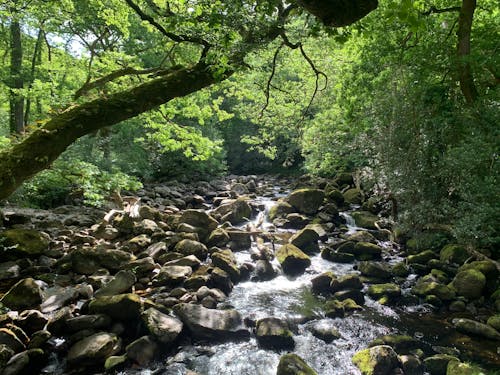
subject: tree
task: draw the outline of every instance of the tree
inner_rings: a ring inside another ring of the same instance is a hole
[[[235,71],[244,68],[244,56],[253,49],[258,48],[279,37],[285,38],[285,28],[289,18],[301,14],[301,8],[295,4],[285,5],[278,1],[238,2],[201,2],[187,5],[183,2],[168,3],[149,1],[138,3],[131,0],[125,0],[129,7],[150,29],[166,38],[170,46],[187,46],[183,51],[199,51],[199,61],[193,63],[192,59],[187,59],[191,66],[171,66],[167,68],[160,66],[153,71],[121,70],[95,80],[92,88],[101,87],[118,79],[135,74],[152,74],[157,77],[140,84],[85,103],[74,105],[54,116],[20,142],[0,154],[0,199],[6,198],[24,181],[50,165],[68,146],[81,136],[132,117],[161,105],[175,98],[184,96],[226,79]],[[377,7],[376,0],[341,1],[300,1],[301,6],[315,14],[328,14],[327,23],[332,25],[353,23]],[[109,0],[107,5],[115,7],[123,3]],[[96,39],[102,44],[105,37]],[[166,6],[163,10],[159,4]]]

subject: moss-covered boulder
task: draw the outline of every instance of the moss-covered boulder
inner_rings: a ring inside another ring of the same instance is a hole
[[[312,291],[315,293],[322,294],[326,294],[331,292],[331,284],[334,279],[336,279],[336,277],[334,273],[330,271],[327,271],[311,279],[312,287]]]
[[[337,292],[343,290],[349,290],[353,289],[356,290],[360,290],[363,288],[363,284],[358,274],[347,274],[340,277],[336,278],[331,281],[330,288],[331,292]]]
[[[435,295],[440,299],[444,301],[448,301],[455,298],[455,291],[448,286],[438,282],[431,279],[420,278],[412,289],[413,293],[419,296],[424,297],[431,295]]]
[[[309,267],[311,263],[309,256],[304,253],[297,247],[291,244],[287,244],[282,246],[278,249],[276,253],[276,257],[278,261],[281,265],[284,273],[291,275],[295,275],[303,273],[307,267]]]
[[[213,264],[226,272],[230,277],[233,283],[239,282],[241,277],[239,269],[237,265],[237,261],[232,251],[228,249],[217,251],[210,255]]]
[[[276,375],[317,375],[317,373],[301,358],[297,355],[292,353],[290,354],[286,354],[281,357],[279,362],[277,371]]]
[[[5,253],[6,258],[12,259],[22,257],[38,257],[48,250],[50,241],[50,237],[45,233],[29,229],[9,229],[0,233],[0,244],[8,248],[6,255]]]
[[[399,362],[397,354],[390,346],[382,345],[378,346],[375,346],[358,352],[353,356],[352,361],[358,368],[362,375],[389,375],[399,366]]]
[[[402,354],[407,354],[420,348],[421,346],[418,340],[410,336],[406,335],[400,335],[395,334],[391,335],[385,335],[378,338],[372,341],[369,345],[371,347],[381,345],[387,345],[393,348],[397,353]]]
[[[40,287],[33,278],[27,278],[19,281],[0,299],[0,303],[12,310],[23,310],[37,307],[42,301],[42,293]]]
[[[308,215],[316,213],[323,202],[324,198],[324,191],[319,189],[303,188],[305,189],[294,190],[287,198],[287,202],[296,209],[299,213],[308,214]]]
[[[495,329],[492,326],[469,319],[463,318],[459,318],[457,319],[453,319],[453,323],[457,330],[466,334],[473,335],[485,338],[492,340],[500,341],[500,333]]]
[[[419,254],[409,255],[407,258],[407,262],[410,264],[427,264],[430,260],[435,259],[437,258],[437,254],[435,253],[431,250],[424,250],[424,251],[417,253]]]
[[[500,274],[494,262],[487,260],[481,261],[475,261],[465,264],[459,268],[458,272],[464,271],[472,269],[476,270],[482,273],[486,278],[486,291],[490,294],[494,292],[498,288],[500,284]]]
[[[495,329],[500,332],[500,314],[496,314],[488,318],[487,323],[487,324]]]
[[[373,298],[378,299],[385,296],[392,300],[401,297],[401,288],[397,285],[393,283],[385,283],[383,284],[375,284],[370,286],[367,291],[367,294]]]
[[[319,247],[318,243],[319,237],[318,232],[314,230],[309,228],[305,228],[300,230],[292,236],[289,240],[289,242],[297,247],[307,254],[313,254],[319,252]]]
[[[284,217],[289,214],[295,211],[292,205],[287,202],[283,201],[279,201],[271,207],[268,213],[268,216],[271,221],[279,217]]]
[[[456,291],[459,296],[465,297],[469,299],[477,299],[482,296],[483,291],[486,284],[486,277],[480,272],[474,269],[471,269],[459,272],[455,277],[452,282],[452,286]]]
[[[424,359],[424,365],[427,371],[432,375],[446,375],[448,365],[450,361],[458,361],[457,357],[447,354],[437,354],[430,357]]]
[[[198,259],[203,260],[207,258],[208,253],[208,249],[203,243],[196,241],[188,239],[183,239],[176,244],[173,251],[180,253],[184,255],[195,255]]]
[[[367,260],[380,259],[382,252],[382,248],[375,244],[367,242],[358,242],[354,244],[354,248],[352,249],[351,253],[355,255],[356,259],[361,260]],[[342,250],[342,252],[350,252],[346,250]]]
[[[256,337],[258,342],[262,347],[266,348],[279,350],[284,349],[293,349],[295,345],[292,332],[290,330],[286,321],[271,317],[258,320],[256,326]]]
[[[208,246],[212,246],[223,247],[229,243],[230,239],[229,235],[225,229],[221,228],[217,228],[211,232],[208,238],[207,243]]]
[[[467,250],[463,246],[454,244],[449,244],[444,246],[440,252],[440,260],[447,263],[457,264],[462,265],[470,256]]]
[[[92,314],[105,314],[111,317],[111,318],[123,321],[134,321],[140,318],[142,307],[142,302],[139,296],[133,293],[126,294],[122,294],[111,296],[105,296],[94,299],[89,304],[89,312]]]
[[[204,210],[192,209],[184,210],[179,219],[179,224],[185,223],[195,227],[200,239],[203,241],[208,238],[211,232],[215,230],[218,226],[218,222],[213,217],[208,214]]]
[[[354,188],[350,189],[349,189],[343,193],[344,201],[349,204],[361,204],[363,201],[363,194],[360,189]]]
[[[379,279],[388,279],[392,277],[392,271],[391,267],[388,263],[380,262],[367,261],[363,261],[358,263],[358,269],[362,275]]]
[[[372,229],[378,229],[375,223],[379,220],[379,217],[367,211],[357,211],[352,213],[352,217],[354,218],[356,225],[363,228]]]
[[[486,375],[486,372],[480,368],[476,366],[471,364],[452,360],[448,362],[446,371],[446,375]]]

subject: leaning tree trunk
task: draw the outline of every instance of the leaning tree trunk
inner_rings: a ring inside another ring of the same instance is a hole
[[[465,99],[468,104],[472,104],[477,99],[478,93],[474,81],[471,65],[468,59],[470,55],[471,46],[471,32],[474,12],[476,7],[476,0],[463,0],[459,17],[457,34],[458,38],[457,48],[458,62],[458,71],[460,87]]]
[[[21,38],[21,30],[20,23],[16,20],[12,19],[10,27],[10,48],[11,52],[10,71],[10,78],[9,82],[10,92],[10,114],[9,121],[11,133],[22,133],[24,129],[24,99],[22,95],[18,90],[22,89],[24,85],[22,73],[22,58],[23,54]]]
[[[114,94],[107,98],[102,98],[80,105],[71,107],[51,119],[43,126],[36,130],[20,143],[0,153],[0,200],[7,198],[12,193],[26,180],[47,167],[76,140],[81,137],[104,127],[116,124],[150,110],[175,98],[190,94],[228,77],[230,73],[225,76],[216,79],[208,67],[202,63],[193,67],[180,69],[128,90]]]

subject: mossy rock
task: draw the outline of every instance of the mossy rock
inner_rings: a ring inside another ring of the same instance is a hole
[[[487,320],[487,324],[495,329],[500,332],[500,314],[497,314],[492,316]]]
[[[111,296],[105,296],[97,298],[91,301],[89,305],[89,312],[93,314],[105,314],[111,317],[111,318],[123,321],[134,321],[140,318],[142,309],[142,302],[139,296],[133,293],[129,293],[127,294],[122,294]]]
[[[390,374],[394,369],[398,367],[399,361],[396,353],[390,346],[384,345],[379,345],[358,352],[353,356],[352,361],[358,368],[362,375],[375,375]]]
[[[471,364],[465,363],[458,361],[450,360],[447,365],[446,375],[486,375],[486,372],[480,368]]]
[[[37,257],[44,254],[48,250],[50,239],[47,234],[35,230],[27,229],[9,229],[4,231],[0,235],[0,244],[8,248],[6,256],[9,259],[14,259],[20,257]]]
[[[407,258],[407,262],[410,264],[427,264],[430,260],[435,259],[437,258],[437,254],[435,253],[431,250],[426,250],[414,255],[409,255]]]
[[[42,301],[42,293],[40,288],[33,278],[27,278],[19,281],[0,299],[0,303],[12,310],[21,310],[38,307]]]
[[[457,274],[452,282],[452,286],[457,291],[457,295],[465,297],[469,299],[477,299],[482,296],[482,293],[486,284],[486,277],[480,272],[474,269],[470,269],[468,270],[462,271]]]
[[[318,232],[314,230],[309,228],[305,228],[300,230],[292,236],[289,240],[289,242],[297,247],[307,254],[313,254],[319,252],[319,247],[318,243],[319,237]]]
[[[403,262],[398,262],[400,263],[396,263],[392,268],[392,273],[396,276],[402,277],[406,277],[410,274],[410,270],[408,266]]]
[[[325,196],[324,191],[319,189],[312,189],[306,188],[293,191],[287,198],[287,202],[295,208],[299,213],[308,214],[315,214],[319,208],[322,204]]]
[[[461,318],[453,319],[453,323],[457,330],[464,333],[469,335],[473,335],[485,338],[492,340],[500,341],[500,333],[490,325],[484,324],[471,319]]]
[[[448,365],[450,361],[460,361],[456,357],[446,354],[437,354],[424,359],[424,364],[427,371],[432,375],[446,375]]]
[[[470,256],[467,250],[463,246],[455,244],[449,244],[444,246],[440,252],[440,260],[446,263],[449,263],[462,265]]]
[[[352,216],[355,221],[356,225],[363,228],[372,229],[378,229],[376,225],[376,223],[380,218],[370,212],[366,211],[357,211],[352,213]]]
[[[372,341],[369,345],[371,347],[379,345],[387,345],[393,348],[397,353],[402,354],[407,354],[420,348],[420,343],[414,338],[410,336],[406,335],[399,335],[396,334],[392,335],[386,335],[378,338]]]
[[[376,299],[386,296],[391,299],[395,299],[401,296],[401,288],[397,285],[393,283],[385,283],[383,284],[375,284],[370,286],[367,291],[367,294]]]
[[[279,201],[271,207],[269,211],[268,216],[271,221],[279,217],[284,217],[288,214],[289,214],[295,211],[294,210],[293,206],[288,203],[284,201]]]
[[[278,249],[276,253],[276,257],[278,261],[281,265],[284,273],[291,275],[295,275],[303,273],[306,268],[310,266],[311,262],[309,256],[304,253],[297,247],[291,244],[287,244],[282,246]]]
[[[356,188],[351,188],[353,189],[349,189],[343,193],[343,196],[346,203],[351,204],[361,204],[363,201],[363,194],[361,190]]]
[[[312,369],[302,358],[295,354],[292,353],[281,356],[278,366],[276,375],[317,375],[317,372]]]
[[[211,254],[212,263],[223,270],[228,273],[232,281],[235,283],[239,282],[241,278],[240,271],[237,264],[237,261],[232,251],[228,249],[223,249],[225,250],[217,251]]]
[[[388,263],[380,262],[367,261],[363,261],[358,263],[358,269],[362,275],[379,279],[390,279],[392,276],[392,271],[391,267]]]
[[[327,200],[333,202],[338,206],[340,207],[344,205],[345,200],[343,194],[336,188],[332,186],[332,187],[327,186],[325,189],[325,193],[326,197]]]
[[[455,291],[447,285],[442,284],[435,281],[429,281],[424,278],[417,280],[416,285],[412,288],[412,292],[415,294],[423,297],[431,295],[435,295],[440,299],[444,301],[448,301],[455,298]]]
[[[382,252],[382,248],[375,244],[367,242],[356,242],[352,251],[352,252],[358,260],[365,260],[380,259]],[[339,250],[346,253],[350,251]]]
[[[487,260],[481,261],[474,261],[470,263],[465,264],[459,268],[458,272],[467,270],[472,269],[476,270],[482,273],[486,278],[486,289],[489,294],[493,293],[498,287],[500,283],[499,272],[494,262]]]
[[[262,347],[266,348],[279,350],[284,349],[293,349],[295,345],[292,332],[290,330],[286,322],[276,318],[265,318],[258,321],[256,325],[256,337],[258,342]]]

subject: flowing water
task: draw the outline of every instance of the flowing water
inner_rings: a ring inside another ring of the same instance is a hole
[[[255,320],[266,317],[275,317],[284,319],[292,324],[296,346],[293,352],[300,356],[321,375],[340,375],[359,374],[359,370],[351,363],[351,357],[356,351],[366,348],[371,341],[383,335],[395,333],[408,334],[422,340],[422,343],[446,345],[450,343],[444,337],[451,337],[449,325],[433,320],[426,321],[425,318],[430,311],[429,307],[415,304],[399,309],[383,306],[368,298],[363,310],[341,318],[330,319],[325,317],[323,309],[324,299],[311,293],[311,279],[321,273],[327,271],[332,271],[338,276],[356,272],[351,264],[331,263],[317,255],[311,257],[312,264],[303,275],[293,278],[281,274],[272,280],[262,282],[246,281],[236,285],[224,305],[238,310],[244,318]],[[274,375],[281,355],[285,353],[260,348],[255,338],[246,341],[204,345],[189,345],[182,347],[177,354],[166,359],[150,370],[127,371],[127,374],[142,374],[185,375],[188,369],[204,375]],[[312,335],[310,329],[313,324],[322,324],[335,327],[341,334],[340,338],[328,344]],[[271,198],[258,197],[257,202],[263,209],[255,221],[260,224],[264,230],[268,230],[272,225],[264,220],[267,211],[274,202]],[[359,230],[348,213],[341,213],[346,221],[348,234]],[[235,253],[239,263],[251,261],[249,250]],[[406,287],[411,286],[414,276],[409,276]],[[396,245],[388,242],[380,244],[387,247]],[[274,188],[272,193],[275,197],[278,190]],[[280,268],[275,259],[273,265]],[[398,256],[394,256],[394,261],[398,260]]]

